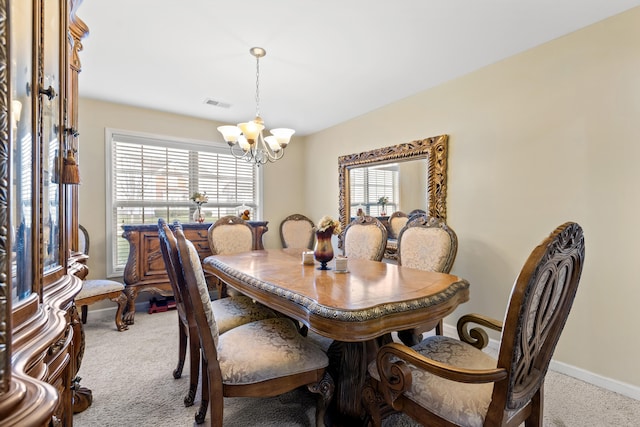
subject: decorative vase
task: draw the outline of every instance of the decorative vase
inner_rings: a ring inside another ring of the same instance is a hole
[[[316,231],[316,244],[314,250],[314,256],[316,261],[320,262],[321,265],[320,270],[328,270],[327,263],[332,260],[334,256],[332,243],[331,239],[333,234],[334,228],[330,227],[323,231]]]
[[[197,205],[197,208],[193,215],[193,220],[199,223],[203,223],[205,219],[201,209],[201,205]]]

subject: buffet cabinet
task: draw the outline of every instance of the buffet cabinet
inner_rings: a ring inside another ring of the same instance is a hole
[[[127,297],[127,306],[123,321],[128,324],[134,324],[136,300],[140,292],[149,292],[165,296],[169,296],[173,294],[171,286],[161,252],[158,234],[158,226],[154,224],[122,224],[123,236],[129,243],[129,255],[124,271],[125,293]],[[183,223],[182,227],[186,237],[195,245],[201,260],[212,254],[208,241],[208,230],[212,223]],[[252,227],[253,237],[253,250],[264,249],[263,242],[263,234],[268,231],[268,221],[246,221]],[[173,230],[173,224],[169,225]]]
[[[81,40],[89,31],[75,13],[82,0],[0,0],[0,155],[0,426],[71,426],[77,387],[76,375],[82,355],[82,328],[74,302],[75,295],[80,291],[86,268],[78,251],[78,169],[75,157],[78,147],[77,93]]]

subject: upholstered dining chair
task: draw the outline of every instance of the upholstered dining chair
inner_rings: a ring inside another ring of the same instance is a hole
[[[425,214],[421,214],[413,217],[400,232],[398,242],[397,263],[401,266],[436,272],[449,273],[456,258],[458,246],[457,236],[453,229],[442,219],[430,217]],[[425,332],[417,328],[412,331],[399,331],[399,338],[407,345],[414,345],[421,340],[420,333]],[[441,320],[436,326],[436,334],[441,335],[443,331],[443,321]]]
[[[399,234],[402,229],[407,223],[409,219],[408,215],[401,211],[396,211],[391,214],[388,221],[389,223],[389,228],[388,239],[398,239]]]
[[[283,317],[256,321],[239,326],[223,334],[219,334],[218,320],[209,300],[205,278],[197,251],[191,242],[184,237],[181,227],[176,227],[175,233],[178,241],[179,257],[186,289],[187,315],[194,316],[198,329],[203,359],[202,406],[196,416],[196,423],[204,422],[208,405],[210,409],[210,424],[221,427],[223,423],[224,397],[273,397],[305,385],[312,392],[319,394],[316,416],[316,426],[323,426],[325,412],[333,394],[334,383],[327,371],[329,361],[325,352],[300,334],[293,320]]]
[[[216,222],[211,225],[208,230],[208,242],[213,255],[221,255],[232,254],[251,251],[253,248],[253,232],[251,226],[245,221],[239,217],[231,215],[219,218]],[[219,279],[215,278],[215,284],[219,297],[223,297],[227,296],[227,285]]]
[[[401,211],[394,211],[390,216],[388,220],[388,236],[385,253],[385,258],[392,259],[397,259],[398,239],[399,234],[402,229],[406,224],[408,222],[409,218],[407,214]]]
[[[88,313],[88,306],[92,304],[103,300],[108,299],[118,304],[115,316],[116,329],[119,331],[124,331],[128,329],[128,325],[123,321],[123,312],[127,302],[127,298],[124,292],[125,287],[123,283],[108,279],[88,279],[83,281],[81,290],[76,296],[74,300],[77,307],[80,307],[81,315],[81,323],[86,324]],[[87,255],[89,254],[90,240],[87,229],[83,226],[79,224],[79,251]]]
[[[513,286],[504,322],[475,314],[461,317],[458,323],[458,332],[461,340],[443,336],[431,336],[412,348],[394,342],[381,347],[374,362],[369,365],[368,370],[371,378],[364,403],[375,427],[381,424],[379,405],[381,401],[425,425],[450,426],[519,426],[524,422],[526,426],[543,426],[543,383],[553,353],[569,314],[577,289],[583,267],[585,248],[582,228],[577,223],[567,222],[554,230],[529,256]],[[488,342],[487,332],[478,327],[469,330],[469,324],[475,324],[502,332],[497,360],[481,350]]]
[[[387,229],[377,218],[366,215],[358,216],[346,226],[344,233],[344,255],[349,258],[354,259],[367,259],[377,261],[381,261],[383,257],[387,242]]]
[[[426,214],[426,211],[422,209],[414,209],[408,213],[409,220],[416,216]]]
[[[315,225],[311,219],[301,214],[293,214],[286,217],[280,224],[280,236],[283,249],[284,248],[298,248],[309,249],[313,248],[315,235],[314,230]]]
[[[193,405],[198,385],[200,365],[200,344],[195,319],[187,316],[184,300],[185,300],[179,281],[183,279],[182,272],[176,269],[181,269],[178,256],[177,242],[171,229],[164,219],[160,218],[158,222],[158,234],[160,242],[160,248],[174,296],[178,313],[179,353],[178,363],[172,375],[177,379],[181,377],[186,357],[187,341],[189,342],[190,370],[190,379],[189,390],[184,400],[185,407]],[[211,307],[218,321],[218,330],[221,335],[235,327],[254,321],[278,316],[276,312],[263,305],[254,303],[251,299],[245,296],[235,296],[215,300],[211,303]],[[178,222],[175,226],[180,226]]]

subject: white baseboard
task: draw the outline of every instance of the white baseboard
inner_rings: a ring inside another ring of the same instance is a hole
[[[562,362],[556,361],[552,359],[550,363],[550,369],[554,371],[583,381],[598,387],[621,394],[640,401],[640,387],[602,376]],[[485,350],[494,356],[498,354],[499,346],[499,340],[491,339]],[[454,337],[458,337],[456,327],[448,324],[444,324],[444,335]]]

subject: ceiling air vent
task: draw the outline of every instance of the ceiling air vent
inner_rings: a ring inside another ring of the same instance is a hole
[[[204,103],[208,105],[226,109],[230,108],[231,104],[216,100],[211,98],[206,98],[208,99],[205,99]]]

